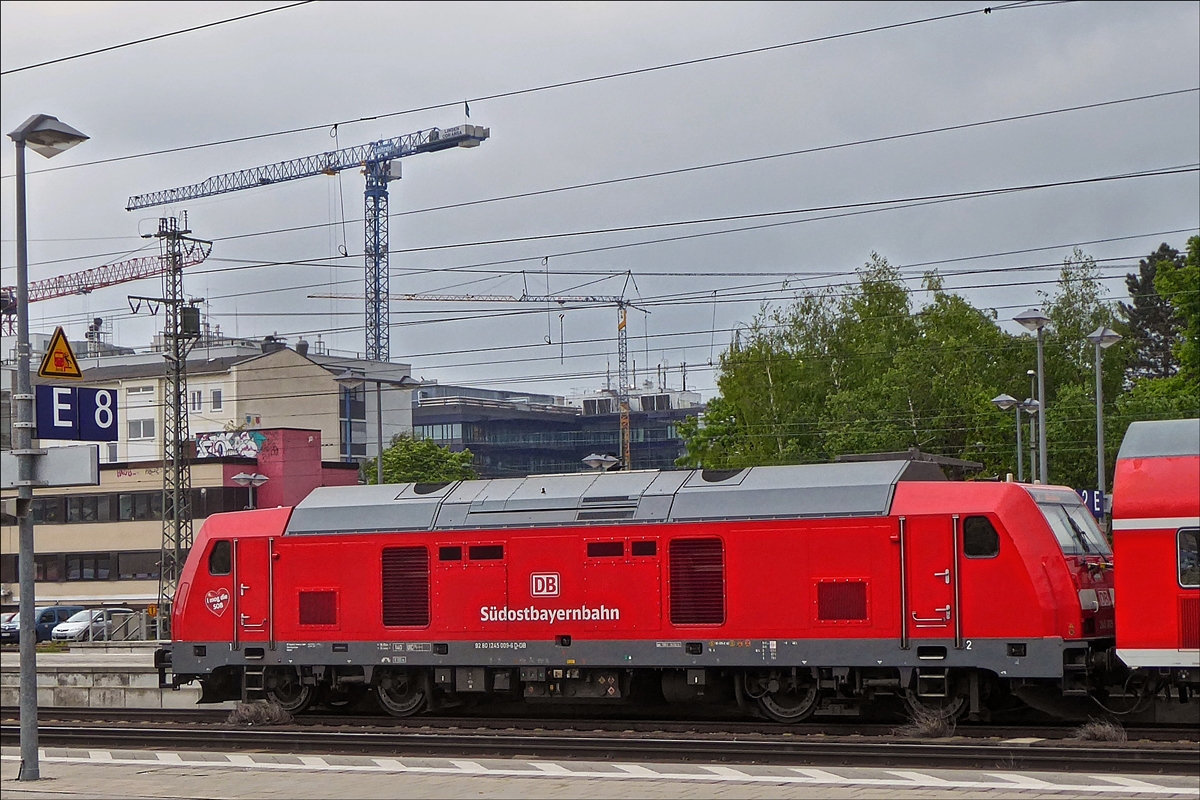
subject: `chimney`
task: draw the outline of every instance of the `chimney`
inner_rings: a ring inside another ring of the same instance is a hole
[[[307,356],[309,348],[309,342],[301,337],[296,344],[295,349],[298,354],[302,356]]]

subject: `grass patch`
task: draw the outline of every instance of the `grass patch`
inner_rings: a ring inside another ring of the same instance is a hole
[[[893,731],[895,735],[907,738],[943,738],[953,736],[955,729],[955,721],[949,716],[921,707],[915,707],[910,710],[909,721]]]
[[[239,703],[237,707],[231,711],[227,719],[227,724],[251,727],[261,727],[286,725],[293,722],[292,714],[274,703],[268,702],[253,702],[251,703]]]
[[[1127,743],[1127,735],[1123,727],[1118,723],[1106,720],[1099,720],[1093,719],[1076,729],[1073,738],[1085,741],[1120,743]]]

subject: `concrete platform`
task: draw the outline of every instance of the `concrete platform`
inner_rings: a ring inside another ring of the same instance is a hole
[[[1200,797],[1196,776],[1131,776],[1066,773],[926,769],[908,770],[834,767],[822,769],[730,764],[720,766],[667,763],[636,763],[486,759],[384,758],[363,756],[193,752],[88,750],[45,748],[40,759],[41,782],[16,782],[20,751],[6,746],[0,754],[0,788],[5,798],[168,798],[191,797],[222,798],[448,798],[471,797],[520,798],[667,798],[690,797],[753,798],[995,798],[1179,798],[1185,800]]]
[[[37,659],[38,707],[109,708],[164,708],[195,709],[200,695],[199,685],[185,686],[176,691],[158,689],[158,674],[153,665],[154,643],[113,643],[106,647],[102,645],[76,648],[64,653],[39,653]],[[0,706],[19,706],[19,652],[5,650],[0,656]],[[203,706],[209,708],[233,707],[234,703]]]

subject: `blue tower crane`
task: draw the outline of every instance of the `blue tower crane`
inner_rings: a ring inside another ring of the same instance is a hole
[[[323,174],[332,175],[347,169],[362,168],[366,177],[365,202],[365,259],[366,359],[386,362],[390,360],[388,245],[388,182],[399,178],[398,164],[393,168],[392,162],[406,156],[458,147],[476,147],[489,137],[490,129],[469,124],[449,128],[433,128],[371,143],[211,177],[201,183],[130,197],[125,208],[129,211],[206,197]]]

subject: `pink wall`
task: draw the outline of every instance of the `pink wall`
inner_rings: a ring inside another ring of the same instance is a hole
[[[253,431],[262,437],[257,454],[257,466],[226,464],[224,470],[224,484],[231,486],[238,485],[232,479],[234,475],[243,472],[257,472],[268,477],[268,481],[256,490],[255,505],[259,508],[296,505],[317,486],[355,485],[358,481],[358,468],[335,462],[323,463],[321,459],[321,435],[319,430],[277,428]]]

